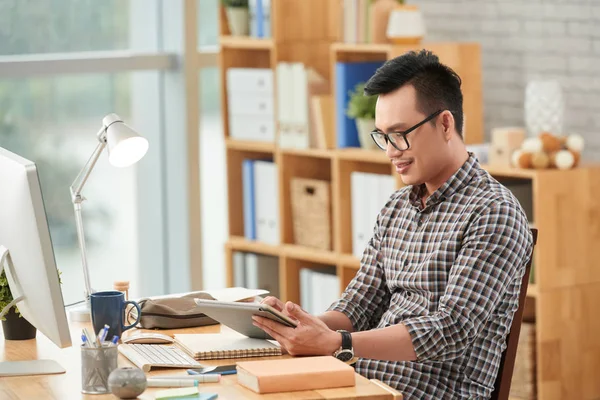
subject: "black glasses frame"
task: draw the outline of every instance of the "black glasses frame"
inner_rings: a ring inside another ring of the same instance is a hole
[[[404,151],[409,149],[410,145],[408,141],[406,136],[410,133],[424,124],[430,121],[444,111],[442,110],[438,110],[432,114],[427,117],[423,120],[410,128],[404,131],[394,132],[387,134],[383,132],[376,130],[372,131],[370,135],[373,140],[380,149],[386,150],[387,144],[391,143],[393,147],[400,151]],[[399,148],[393,140],[390,140],[390,135],[399,135],[403,138],[407,148]],[[375,138],[377,134],[377,136],[382,136],[385,138],[386,146],[383,148]]]

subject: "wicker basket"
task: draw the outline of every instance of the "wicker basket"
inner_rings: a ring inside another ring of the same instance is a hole
[[[325,250],[331,250],[331,204],[330,183],[326,181],[301,178],[291,178],[291,201],[293,224],[294,241],[296,244]]]

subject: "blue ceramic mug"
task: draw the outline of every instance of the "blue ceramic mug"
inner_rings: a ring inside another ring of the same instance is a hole
[[[105,340],[110,341],[115,335],[121,338],[123,332],[132,328],[139,323],[141,315],[141,310],[138,304],[134,301],[126,301],[123,293],[118,291],[105,291],[93,293],[90,297],[92,323],[95,335],[107,325],[110,326]],[[137,310],[137,319],[132,325],[125,325],[125,312],[128,304],[133,305]]]

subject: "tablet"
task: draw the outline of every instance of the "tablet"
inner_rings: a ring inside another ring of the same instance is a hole
[[[296,327],[297,323],[281,312],[266,304],[257,303],[229,302],[201,299],[193,299],[197,305],[197,310],[203,313],[222,324],[244,335],[252,338],[267,339],[274,339],[261,329],[253,325],[252,316],[257,315],[265,317],[290,327]]]

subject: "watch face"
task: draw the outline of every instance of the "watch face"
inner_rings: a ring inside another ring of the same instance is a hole
[[[350,360],[354,357],[353,352],[350,350],[345,350],[345,349],[340,351],[336,354],[336,358],[342,361],[346,362]]]

